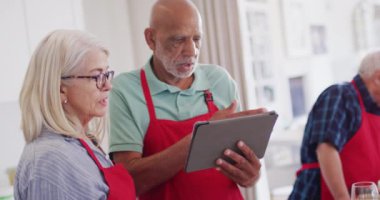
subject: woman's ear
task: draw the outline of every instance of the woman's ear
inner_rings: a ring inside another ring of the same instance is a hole
[[[67,97],[67,87],[63,85],[61,85],[60,88],[60,94],[61,102],[62,104],[66,104],[68,100]]]

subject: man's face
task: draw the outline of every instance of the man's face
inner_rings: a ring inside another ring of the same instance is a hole
[[[177,78],[183,79],[191,76],[195,70],[196,62],[197,64],[201,43],[201,37],[202,33],[201,26],[198,20],[190,19],[174,19],[170,25],[160,28],[156,33],[156,44],[155,48],[154,53],[157,59],[161,61],[163,67],[168,73]]]

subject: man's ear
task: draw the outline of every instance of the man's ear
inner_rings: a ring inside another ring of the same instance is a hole
[[[144,32],[144,34],[146,42],[152,51],[156,50],[155,49],[156,44],[156,40],[154,32],[155,32],[153,28],[146,28]]]

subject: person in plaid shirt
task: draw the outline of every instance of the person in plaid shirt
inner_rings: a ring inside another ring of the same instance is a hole
[[[350,192],[351,186],[354,182],[363,181],[370,181],[377,182],[380,178],[380,60],[380,51],[372,51],[363,59],[358,73],[351,82],[333,85],[327,88],[318,98],[309,115],[304,134],[301,150],[301,157],[302,167],[297,173],[297,178],[294,184],[293,190],[289,197],[290,200],[310,199],[350,199]]]

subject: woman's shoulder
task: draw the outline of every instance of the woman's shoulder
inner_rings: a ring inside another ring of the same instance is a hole
[[[51,165],[61,165],[68,162],[70,157],[78,151],[77,144],[72,140],[76,139],[68,137],[59,134],[48,132],[43,132],[40,136],[30,143],[26,145],[22,154],[20,161],[20,163],[25,163],[23,164],[28,165],[34,169],[40,170],[44,170]]]
[[[18,165],[18,173],[23,176],[29,176],[23,178],[46,178],[47,175],[51,176],[52,181],[58,181],[58,180],[63,181],[67,179],[71,179],[70,177],[80,174],[90,174],[97,173],[99,170],[93,160],[89,157],[87,152],[76,138],[68,137],[58,134],[49,132],[45,132],[34,141],[26,145]],[[55,177],[57,180],[53,180]]]
[[[67,186],[61,191],[69,192],[67,191],[76,192],[83,189],[85,189],[85,184],[88,190],[95,191],[96,186],[102,188],[102,192],[106,191],[106,186],[103,182],[100,172],[93,160],[88,155],[87,151],[83,148],[78,140],[74,138],[64,136],[56,133],[45,132],[34,141],[26,145],[23,153],[17,168],[16,177],[16,183],[15,187],[19,191],[24,191],[30,184],[39,185],[42,183],[48,184],[55,187]],[[77,194],[68,194],[72,196]]]
[[[40,136],[30,143],[26,144],[17,167],[16,180],[19,184],[23,185],[32,182],[40,180],[45,179],[48,174],[54,176],[49,180],[52,182],[58,181],[55,176],[62,173],[63,170],[69,170],[69,154],[73,151],[71,146],[66,143],[63,136],[52,133],[47,133],[43,132]]]

